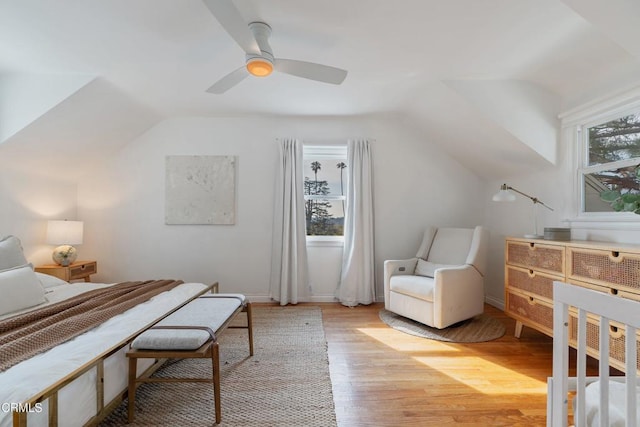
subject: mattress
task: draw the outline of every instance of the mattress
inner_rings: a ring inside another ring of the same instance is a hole
[[[89,331],[73,339],[18,364],[0,374],[0,427],[12,426],[11,406],[26,401],[82,367],[96,358],[110,351],[117,344],[188,300],[205,290],[207,286],[201,283],[184,283],[169,291],[162,293]],[[81,425],[95,415],[96,401],[95,379],[97,374],[94,368],[61,389],[58,395],[58,405],[59,426]],[[126,347],[105,360],[105,379],[104,386],[105,402],[108,403],[126,387],[127,361],[125,355]],[[75,283],[48,288],[46,296],[48,302],[35,308],[60,301],[90,290],[108,286],[111,284]],[[48,404],[33,406],[28,415],[28,424],[30,426],[48,426]],[[138,372],[142,372],[145,366],[139,366]]]

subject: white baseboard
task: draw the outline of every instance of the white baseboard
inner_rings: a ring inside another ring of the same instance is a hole
[[[320,302],[324,303],[329,302],[338,302],[337,298],[333,295],[327,295],[323,296],[321,295],[317,295],[315,296],[311,296],[309,300],[309,302],[316,302],[320,303]]]
[[[299,301],[302,302],[314,302],[319,303],[334,302],[338,302],[334,295],[316,295],[311,297],[306,301]],[[258,303],[265,303],[274,302],[269,296],[265,295],[245,295],[251,302]],[[485,296],[485,302],[501,310],[504,310],[504,301],[500,299],[488,296]],[[376,296],[376,302],[384,302],[384,296]]]
[[[504,311],[504,300],[488,296],[485,296],[485,302],[488,304],[500,309]]]
[[[311,296],[307,299],[303,301],[298,302],[313,302],[317,303],[334,302],[338,302],[334,295],[318,295],[316,296]],[[264,295],[251,295],[245,294],[248,300],[254,303],[265,303],[276,302],[268,296]]]

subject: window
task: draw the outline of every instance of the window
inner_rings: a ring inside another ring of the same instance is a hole
[[[608,121],[586,126],[581,139],[583,148],[579,170],[579,176],[581,180],[582,202],[582,211],[586,213],[593,212],[634,212],[640,214],[640,112],[630,112]]]
[[[344,217],[345,207],[347,155],[346,145],[335,145],[319,146],[304,145],[304,192],[307,240],[326,241],[338,240],[342,241],[344,233]]]

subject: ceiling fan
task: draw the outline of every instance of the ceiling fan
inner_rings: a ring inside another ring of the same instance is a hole
[[[273,70],[300,77],[331,84],[341,84],[346,77],[347,71],[342,69],[314,63],[289,59],[275,58],[268,42],[272,27],[263,22],[252,22],[247,25],[240,13],[233,4],[231,0],[202,0],[222,26],[246,53],[245,60],[245,65],[233,71],[222,78],[209,88],[207,92],[217,94],[222,94],[239,83],[250,75],[261,77],[267,77]]]

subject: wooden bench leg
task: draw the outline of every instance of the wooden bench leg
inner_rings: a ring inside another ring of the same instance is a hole
[[[253,333],[252,322],[252,307],[250,302],[249,301],[246,305],[247,324],[249,345],[250,355],[253,356],[254,354]]]
[[[135,402],[137,369],[137,358],[131,356],[129,359],[128,384],[128,423],[133,423],[135,416]]]
[[[221,421],[221,404],[220,377],[219,354],[219,347],[217,342],[213,342],[211,349],[212,369],[213,374],[212,379],[213,380],[214,394],[215,414],[216,424],[219,424]]]

